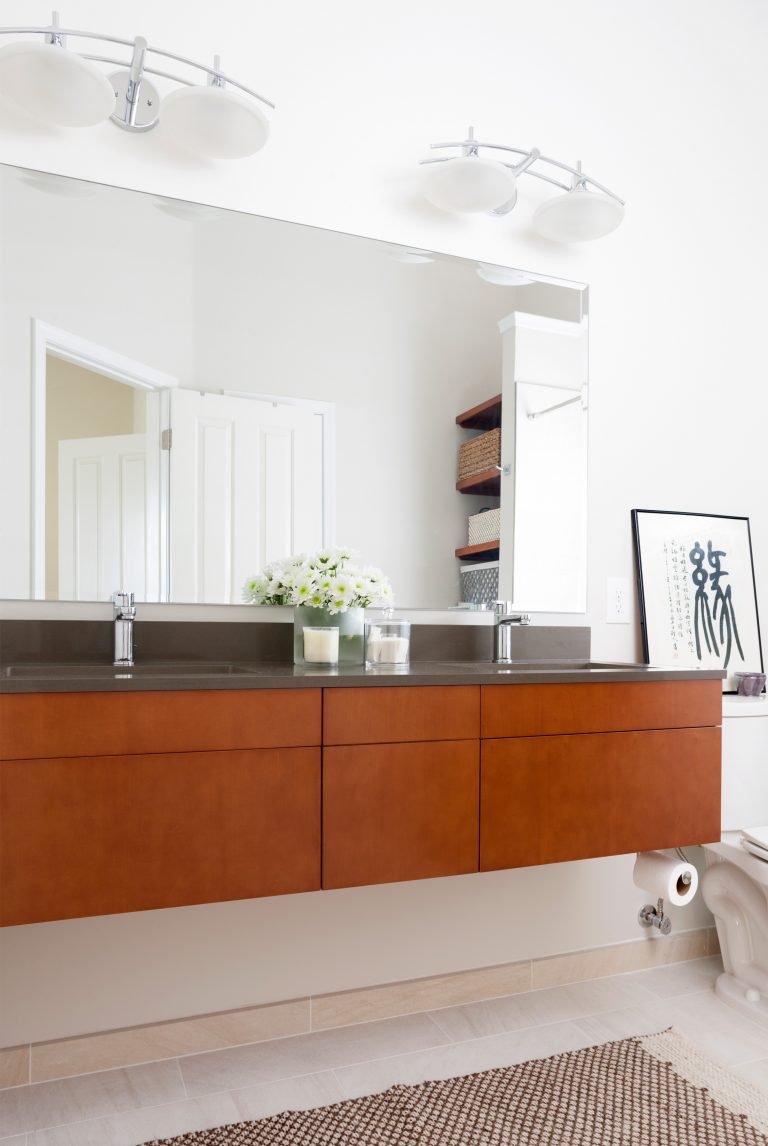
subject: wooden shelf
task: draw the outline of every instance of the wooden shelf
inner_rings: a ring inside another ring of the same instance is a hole
[[[456,483],[456,488],[460,493],[500,497],[500,472],[495,468],[490,468]]]
[[[456,424],[465,429],[476,429],[487,430],[498,428],[501,424],[502,394],[498,395],[462,413],[456,417]]]
[[[491,561],[499,559],[499,539],[455,549],[455,554],[457,558],[463,561]]]

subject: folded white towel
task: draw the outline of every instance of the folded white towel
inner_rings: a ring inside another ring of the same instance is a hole
[[[742,841],[748,841],[767,851],[768,851],[768,825],[747,829],[743,829],[741,833]]]
[[[754,844],[750,841],[742,838],[741,842],[741,846],[750,854],[768,864],[768,850]]]

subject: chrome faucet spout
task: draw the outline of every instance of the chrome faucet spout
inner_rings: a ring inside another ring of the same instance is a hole
[[[133,652],[133,625],[136,615],[136,610],[134,600],[134,594],[123,591],[118,591],[113,594],[114,646],[114,656],[113,665],[118,666],[130,666],[134,665]]]
[[[513,628],[519,626],[528,626],[531,622],[530,614],[512,612],[512,602],[498,601],[495,605],[494,644],[493,659],[494,663],[509,664],[515,662],[512,653],[512,638]]]

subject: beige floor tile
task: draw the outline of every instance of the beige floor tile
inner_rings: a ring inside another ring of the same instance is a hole
[[[25,1045],[20,1047],[9,1048],[0,1050],[0,1089],[29,1083],[29,1064],[30,1060],[29,1047]]]
[[[106,1117],[35,1132],[29,1134],[27,1146],[136,1146],[157,1137],[169,1137],[197,1130],[209,1129],[241,1120],[229,1095],[222,1094],[199,1099],[181,1101],[145,1109],[139,1109]]]
[[[749,1081],[768,1094],[768,1058],[739,1064],[731,1068],[735,1073]]]
[[[381,1091],[395,1084],[416,1084],[426,1080],[450,1078],[577,1049],[589,1044],[586,1036],[573,1023],[563,1023],[478,1039],[421,1052],[368,1062],[336,1070],[336,1076],[346,1097],[350,1098]]]
[[[576,1020],[576,1024],[588,1037],[591,1045],[642,1035],[658,1033],[674,1025],[674,1017],[669,1000],[655,999],[641,1007],[635,1007],[599,1014],[595,1014]]]
[[[79,1038],[36,1044],[32,1048],[32,1081],[36,1082],[175,1057],[307,1032],[309,1028],[309,999],[303,999],[285,1003],[212,1015],[169,1023],[146,1026]]]
[[[228,1092],[235,1105],[241,1120],[266,1118],[287,1110],[306,1110],[342,1101],[344,1096],[333,1071],[328,1070],[318,1073]]]
[[[680,996],[667,1000],[675,1027],[714,1060],[729,1066],[768,1057],[768,1027],[759,1026],[716,998],[712,992],[706,991],[700,994]]]
[[[592,950],[565,954],[534,961],[532,965],[532,987],[536,989],[644,969],[676,962],[701,958],[709,954],[709,928],[661,938],[652,936],[640,941]]]
[[[638,984],[656,996],[665,997],[698,992],[713,988],[716,979],[723,969],[722,961],[718,955],[669,965],[624,976],[625,981]]]
[[[4,1146],[28,1146],[28,1138],[26,1134],[19,1136],[15,1136],[8,1138],[0,1138],[0,1143]]]
[[[460,973],[317,997],[312,998],[312,1030],[320,1030],[475,1001],[529,990],[531,985],[531,966],[528,961]]]
[[[188,1093],[193,1096],[224,1090],[230,1090],[312,1073],[388,1055],[395,1055],[438,1045],[449,1040],[427,1015],[414,1015],[309,1034],[287,1039],[189,1057],[179,1060]]]
[[[520,995],[431,1012],[431,1017],[452,1041],[461,1041],[541,1025],[561,1022],[592,1014],[643,1005],[654,997],[641,986],[628,982],[621,976],[603,980],[596,980],[526,993]]]
[[[64,1080],[36,1084],[0,1091],[0,1132],[8,1135],[101,1117],[143,1107],[178,1101],[186,1096],[177,1060],[143,1065],[116,1071],[104,1071]]]

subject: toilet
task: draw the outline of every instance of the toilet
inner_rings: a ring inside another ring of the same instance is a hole
[[[725,969],[716,982],[715,992],[723,1001],[749,1015],[752,1020],[768,1026],[768,862],[747,852],[740,844],[740,830],[768,825],[768,699],[733,696],[723,696],[722,804],[721,841],[705,846],[707,867],[700,886],[706,905],[714,915]]]

